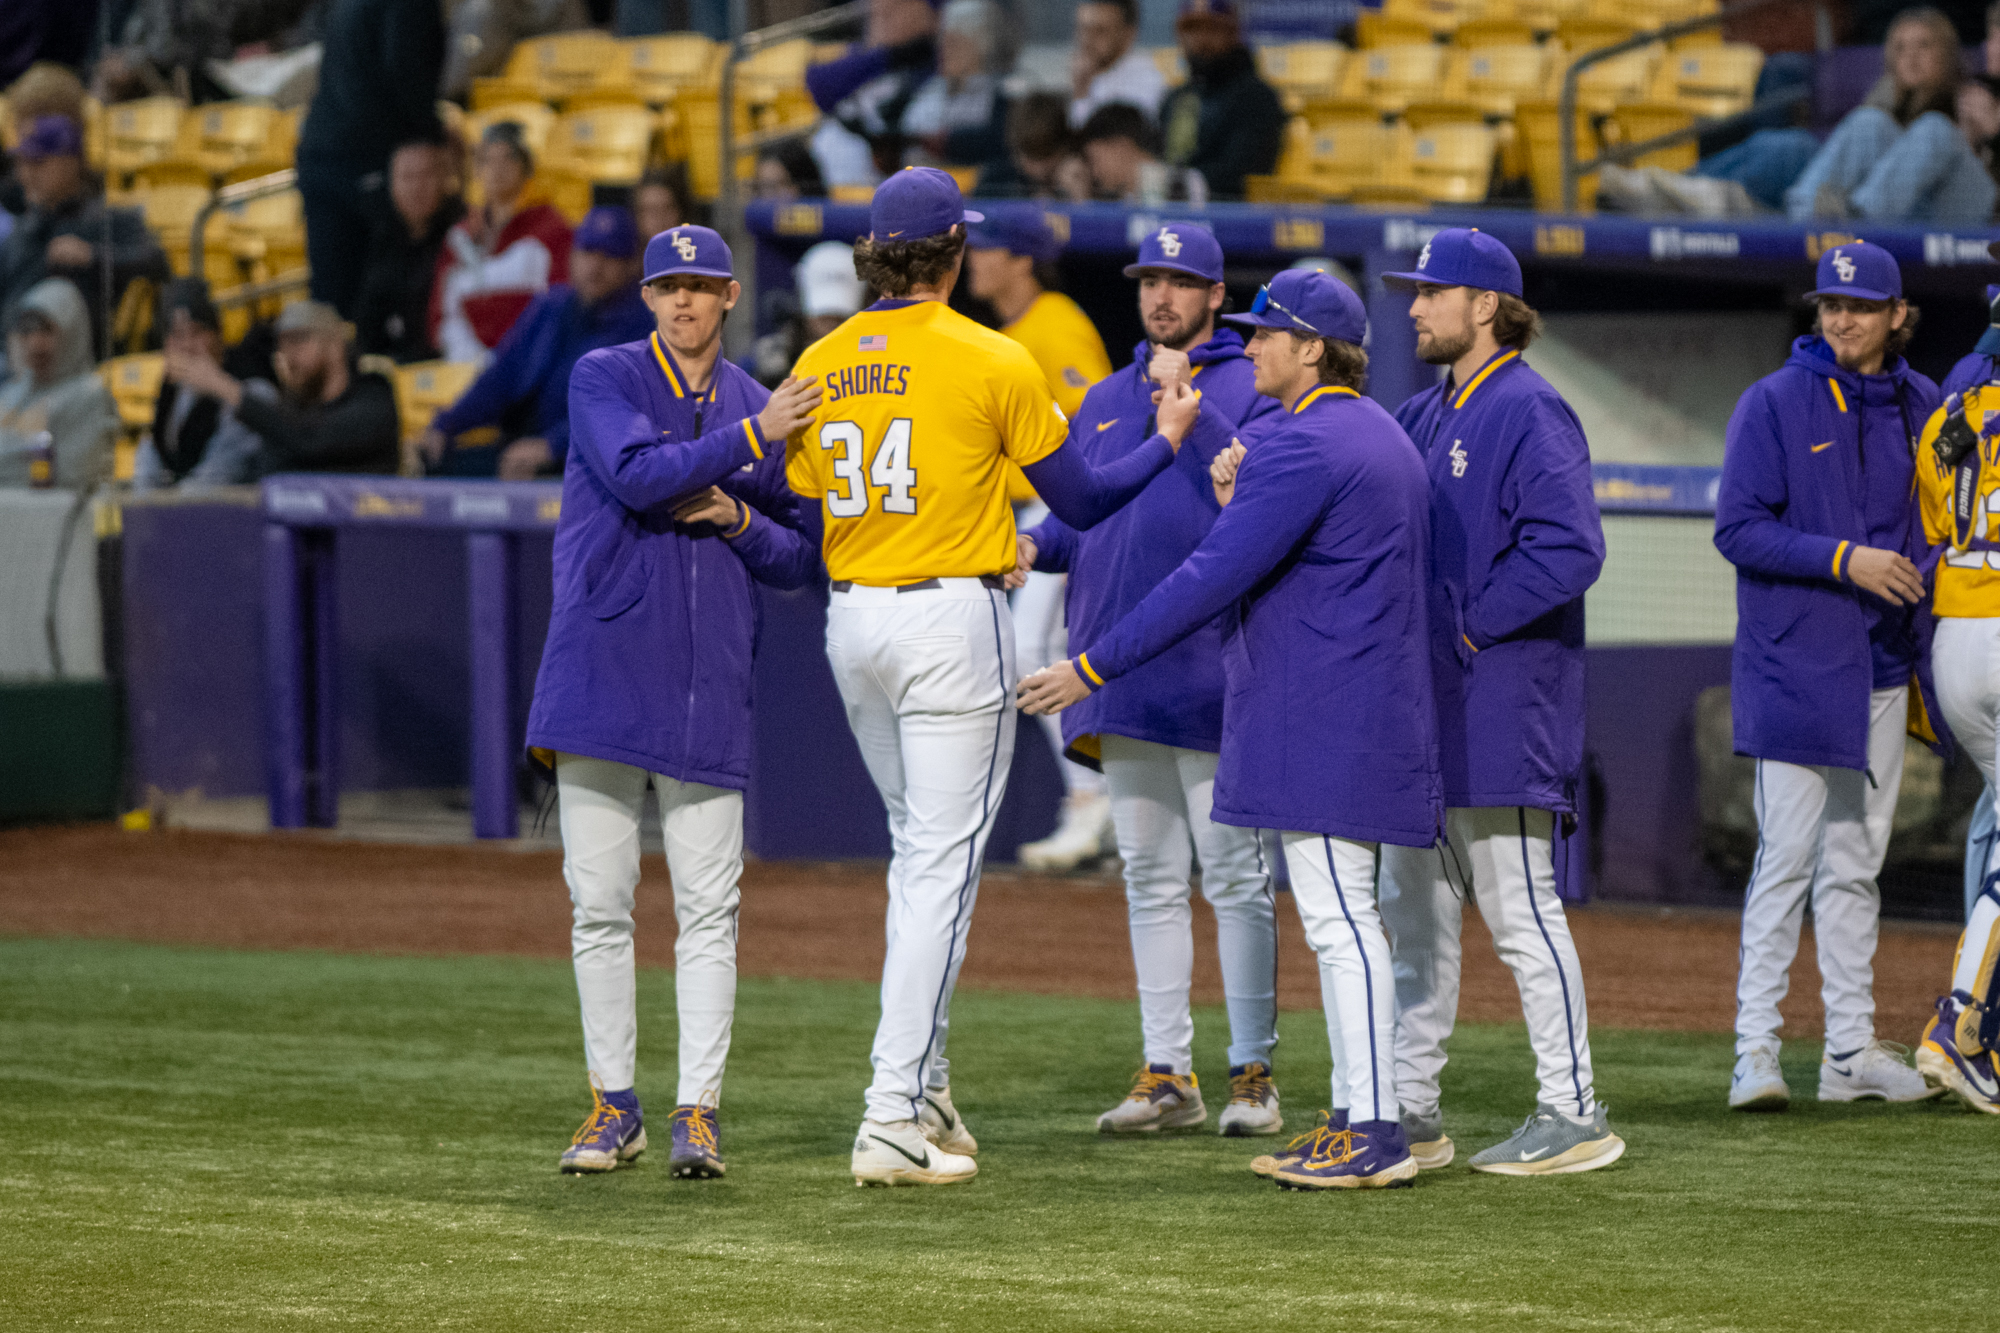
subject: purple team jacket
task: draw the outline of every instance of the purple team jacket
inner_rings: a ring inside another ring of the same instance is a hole
[[[1222,615],[1225,700],[1212,818],[1228,824],[1428,847],[1442,828],[1442,794],[1426,657],[1426,571],[1430,516],[1423,462],[1403,432],[1378,405],[1349,391],[1322,387],[1302,398],[1296,412],[1266,431],[1244,457],[1232,500],[1192,555],[1076,660],[1086,681],[1105,688]]]
[[[1431,491],[1432,594],[1430,643],[1446,804],[1455,808],[1520,806],[1575,814],[1584,730],[1584,592],[1598,579],[1605,551],[1585,436],[1571,407],[1514,349],[1504,348],[1461,386],[1445,381],[1410,398],[1395,415],[1425,456]]]
[[[621,762],[682,780],[741,790],[747,785],[751,754],[751,660],[759,624],[753,579],[784,589],[803,587],[819,570],[818,548],[785,481],[783,440],[767,445],[755,420],[770,395],[746,371],[719,359],[709,394],[697,400],[670,353],[652,338],[587,353],[577,364],[570,385],[571,446],[553,555],[554,605],[528,723],[528,746]],[[713,526],[676,524],[669,512],[675,502],[714,483],[751,507],[747,526],[724,539]]]
[[[1269,425],[1283,419],[1282,404],[1254,392],[1254,372],[1240,336],[1231,328],[1190,351],[1195,386],[1202,392],[1201,411],[1176,460],[1127,505],[1083,534],[1052,515],[1028,533],[1037,543],[1037,570],[1069,574],[1065,617],[1072,641],[1088,644],[1106,633],[1196,549],[1220,513],[1207,472],[1212,459],[1238,437],[1248,444]],[[1106,733],[1177,747],[1218,752],[1223,730],[1222,624],[1219,619],[1206,623],[1172,646],[1060,715],[1066,743]],[[1152,347],[1141,342],[1133,365],[1092,386],[1071,426],[1069,441],[1096,467],[1128,455],[1152,437],[1154,384],[1144,376]],[[1094,767],[1098,761],[1087,749],[1072,756]]]
[[[1732,662],[1732,709],[1736,752],[1782,762],[1866,770],[1870,695],[1878,671],[1870,630],[1912,640],[1902,651],[1906,658],[1918,656],[1912,614],[1865,593],[1849,581],[1847,563],[1855,546],[1868,544],[1867,498],[1872,484],[1907,493],[1912,485],[1914,439],[1941,400],[1936,385],[1895,357],[1885,369],[1895,401],[1864,405],[1862,378],[1840,368],[1821,338],[1800,337],[1786,365],[1747,389],[1728,423],[1714,544],[1737,569],[1738,622]],[[1928,547],[1910,501],[1910,518],[1891,547],[1921,562]],[[1878,459],[1871,477],[1866,459]]]

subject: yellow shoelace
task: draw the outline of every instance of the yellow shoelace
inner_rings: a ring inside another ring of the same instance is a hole
[[[1151,1100],[1154,1093],[1165,1086],[1184,1092],[1187,1076],[1157,1073],[1148,1068],[1142,1068],[1135,1076],[1135,1083],[1126,1100],[1141,1101]]]
[[[1263,1065],[1253,1065],[1245,1073],[1231,1077],[1231,1104],[1263,1105],[1273,1089],[1273,1081],[1268,1070]]]
[[[1323,1132],[1306,1156],[1307,1165],[1327,1164],[1332,1165],[1342,1165],[1361,1154],[1356,1141],[1365,1142],[1366,1136],[1351,1130],[1329,1130]]]
[[[669,1123],[682,1122],[688,1126],[687,1133],[690,1144],[712,1156],[719,1156],[719,1148],[713,1126],[700,1107],[692,1106],[678,1106],[672,1114]]]
[[[601,1132],[621,1114],[619,1109],[604,1100],[597,1080],[593,1077],[591,1081],[591,1089],[594,1105],[590,1114],[571,1140],[572,1146],[577,1145]]]

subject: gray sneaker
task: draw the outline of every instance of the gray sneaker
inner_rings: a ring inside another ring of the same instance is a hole
[[[1453,1142],[1443,1133],[1441,1112],[1427,1117],[1411,1111],[1403,1111],[1401,1118],[1401,1125],[1412,1156],[1421,1170],[1436,1170],[1447,1166],[1454,1160],[1455,1150]]]
[[[1508,1140],[1476,1154],[1469,1163],[1476,1171],[1512,1175],[1566,1174],[1587,1171],[1610,1165],[1622,1155],[1626,1144],[1609,1130],[1605,1108],[1599,1103],[1591,1125],[1578,1125],[1548,1104],[1539,1104],[1536,1110]]]

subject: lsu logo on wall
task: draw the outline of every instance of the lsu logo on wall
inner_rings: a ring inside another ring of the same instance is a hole
[[[1178,236],[1168,228],[1162,227],[1158,235],[1161,250],[1166,258],[1177,258],[1183,247],[1183,243]]]
[[[1462,478],[1465,474],[1468,464],[1468,456],[1462,446],[1462,439],[1455,440],[1448,454],[1452,462],[1452,474],[1454,478]]]
[[[697,257],[697,247],[692,238],[677,232],[674,236],[672,243],[676,251],[684,262],[691,262]]]
[[[1833,256],[1832,262],[1839,279],[1844,283],[1853,281],[1856,274],[1856,266],[1850,257],[1837,250]]]

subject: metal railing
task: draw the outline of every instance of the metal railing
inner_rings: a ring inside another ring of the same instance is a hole
[[[1644,141],[1613,146],[1584,163],[1577,161],[1576,124],[1577,102],[1581,73],[1589,67],[1636,50],[1722,25],[1731,19],[1776,5],[1804,3],[1808,0],[1745,0],[1717,12],[1676,22],[1579,55],[1565,72],[1558,108],[1562,179],[1561,205],[1565,213],[1576,212],[1580,177],[1607,164],[1618,164],[1695,138],[1700,135],[1742,124],[1771,111],[1790,107],[1811,96],[1811,88],[1795,88],[1756,102],[1744,110],[1726,117],[1697,120],[1694,124]],[[1831,44],[1831,28],[1822,0],[1809,0],[1817,12],[1816,35],[1822,48]]]
[[[205,238],[209,219],[219,211],[258,199],[278,195],[296,188],[297,176],[295,169],[286,168],[281,170],[225,186],[218,190],[196,216],[192,225],[190,251],[190,272],[197,277],[205,277]]]

